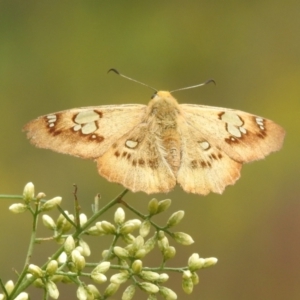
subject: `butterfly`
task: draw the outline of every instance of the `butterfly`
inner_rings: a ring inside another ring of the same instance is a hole
[[[233,185],[240,176],[242,164],[261,159],[282,147],[285,133],[284,129],[270,120],[238,110],[200,105],[190,104],[179,104],[169,91],[156,91],[148,105],[132,104],[99,106],[78,108],[57,112],[42,116],[26,124],[23,129],[27,132],[27,136],[35,146],[87,159],[92,159],[96,161],[99,174],[112,182],[118,183],[134,192],[142,191],[149,194],[171,191],[177,183],[187,192],[196,194],[205,195],[211,192],[222,193],[227,185]]]

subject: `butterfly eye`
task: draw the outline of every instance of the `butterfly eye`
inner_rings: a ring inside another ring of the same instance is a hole
[[[155,92],[151,97],[151,99],[154,99],[157,94],[157,92]]]

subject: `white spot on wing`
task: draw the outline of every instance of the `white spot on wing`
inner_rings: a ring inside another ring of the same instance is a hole
[[[241,118],[235,113],[230,111],[227,111],[221,115],[221,120],[222,120],[227,123],[233,125],[238,126],[242,126],[243,124],[243,122]]]
[[[239,127],[239,129],[242,134],[246,134],[247,132],[247,130],[243,127]]]
[[[87,123],[82,126],[81,132],[84,134],[89,134],[94,132],[97,128],[96,124],[94,123],[96,122],[89,122],[91,123]]]
[[[79,131],[80,130],[82,126],[78,124],[76,124],[73,128],[74,131]]]
[[[56,120],[57,119],[56,115],[47,115],[46,117],[49,121],[52,120]]]
[[[101,119],[100,118],[99,114],[92,110],[85,110],[87,111],[83,111],[77,114],[76,119],[75,117],[74,121],[79,124],[83,124],[93,122],[99,119]]]
[[[256,117],[255,119],[257,124],[261,130],[265,130],[264,123],[264,119],[259,117]]]
[[[203,150],[208,150],[210,148],[210,144],[206,141],[202,141],[204,142],[200,142],[200,145]]]
[[[236,137],[240,138],[242,135],[241,131],[236,126],[231,124],[227,124],[227,131],[232,135]]]
[[[134,149],[138,144],[138,142],[136,141],[131,140],[127,140],[125,143],[125,145],[129,148]]]

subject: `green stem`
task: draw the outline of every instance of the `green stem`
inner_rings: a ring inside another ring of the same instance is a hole
[[[148,215],[145,215],[136,210],[136,209],[127,203],[128,202],[122,201],[122,204],[127,208],[133,212],[137,215],[144,220],[148,218],[149,218],[149,222],[157,229],[155,230],[160,230],[165,232],[171,236],[172,236],[172,232],[169,231],[166,226],[162,227],[158,225],[150,219]]]
[[[1,279],[0,280],[0,285],[2,290],[5,295],[6,299],[8,296],[8,295],[5,287]]]
[[[17,295],[27,287],[26,284],[27,280],[26,279],[23,283],[23,279],[26,275],[27,271],[33,252],[33,250],[36,238],[37,226],[39,215],[39,205],[40,207],[39,201],[36,205],[36,207],[35,211],[33,215],[33,219],[32,230],[29,244],[26,257],[25,263],[20,277],[19,277],[17,282],[13,291],[10,295],[10,299],[14,299],[14,296]],[[30,279],[32,283],[35,279],[34,277]],[[25,286],[25,287],[22,286],[26,285]]]

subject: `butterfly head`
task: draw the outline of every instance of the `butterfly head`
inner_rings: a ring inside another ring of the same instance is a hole
[[[152,99],[149,103],[149,111],[153,114],[160,119],[162,119],[166,117],[166,115],[173,115],[177,110],[178,112],[178,103],[174,97],[172,96],[170,92],[166,91],[158,91],[150,98]]]
[[[157,101],[164,100],[169,101],[167,100],[173,101],[175,100],[176,101],[174,97],[173,97],[169,91],[159,91],[155,92],[151,98],[152,100]]]

